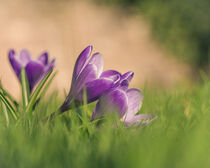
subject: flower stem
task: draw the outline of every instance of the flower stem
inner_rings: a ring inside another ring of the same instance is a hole
[[[48,116],[42,121],[44,125],[47,121],[50,121],[56,117],[57,116],[64,113],[65,112],[72,109],[73,107],[77,107],[81,105],[80,104],[72,99],[68,98],[67,98],[63,104],[64,105],[61,105],[59,109],[56,111],[52,113]]]

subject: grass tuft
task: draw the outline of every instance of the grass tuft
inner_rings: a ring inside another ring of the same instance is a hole
[[[146,88],[144,91],[144,97],[143,106],[139,113],[151,113],[157,115],[159,118],[146,127],[130,128],[125,128],[118,121],[118,127],[114,126],[116,117],[106,117],[103,121],[91,122],[89,119],[94,106],[93,104],[69,111],[63,115],[56,117],[53,121],[43,125],[41,121],[52,112],[59,107],[62,102],[55,91],[48,99],[43,99],[41,103],[37,106],[33,115],[33,120],[28,123],[27,117],[21,116],[21,110],[19,111],[20,117],[18,122],[11,121],[8,128],[6,122],[3,111],[0,115],[0,167],[4,168],[11,167],[22,168],[49,167],[53,168],[64,167],[86,168],[99,167],[145,167],[157,168],[190,167],[210,167],[210,103],[210,82],[206,81],[202,84],[195,84],[195,87],[186,87],[176,88],[169,91],[161,90],[157,88]]]

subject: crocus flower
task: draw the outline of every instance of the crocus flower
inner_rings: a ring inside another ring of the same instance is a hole
[[[142,105],[142,101],[143,97],[141,91],[135,88],[128,89],[128,86],[129,80],[127,79],[123,80],[122,80],[119,86],[110,90],[110,91],[102,95],[96,105],[91,118],[92,120],[103,116],[110,113],[117,112],[121,121],[125,123],[126,126],[130,126],[133,125],[138,126],[143,121],[145,125],[146,124],[153,119],[152,114],[140,114],[136,115],[140,109]]]
[[[9,52],[8,57],[9,55],[9,60],[14,71],[19,80],[20,80],[20,73],[22,68],[25,68],[26,72],[28,78],[30,91],[32,91],[34,87],[54,66],[55,64],[55,59],[53,59],[50,63],[48,60],[48,53],[46,52],[42,53],[38,58],[37,60],[32,60],[30,54],[27,50],[21,50],[18,56],[12,48]]]
[[[104,64],[103,59],[101,54],[97,52],[92,55],[91,54],[93,47],[89,46],[83,50],[79,56],[77,60],[74,68],[71,86],[70,91],[64,103],[60,108],[60,112],[63,112],[69,109],[73,101],[74,102],[80,103],[84,101],[84,92],[86,93],[87,103],[90,103],[96,100],[104,93],[115,86],[119,81],[120,79],[120,73],[116,71],[110,70],[102,72]]]

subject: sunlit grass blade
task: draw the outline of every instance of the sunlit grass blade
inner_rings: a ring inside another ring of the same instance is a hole
[[[49,87],[57,73],[56,71],[54,74],[53,73],[49,80],[48,79],[43,89],[42,90],[41,94],[40,94],[38,99],[37,97],[37,99],[34,105],[33,104],[33,109],[37,108],[36,107],[36,106],[45,95]]]
[[[49,81],[48,79],[39,97],[41,98],[44,97],[48,89],[51,84],[57,73],[56,71],[55,74],[54,72],[50,78],[49,76]]]
[[[47,74],[38,85],[33,93],[30,98],[30,100],[27,107],[26,106],[26,111],[25,111],[26,113],[30,112],[33,108],[34,105],[36,101],[38,96],[39,96],[41,91],[43,87],[46,83],[51,74],[52,74],[53,70],[52,68]]]
[[[13,107],[4,95],[0,90],[0,98],[4,104],[5,104],[7,108],[10,112],[15,120],[17,120],[17,116]]]
[[[26,68],[22,68],[21,71],[21,79],[22,93],[22,97],[23,107],[26,108],[29,102],[30,94],[29,84],[27,76],[25,69]]]
[[[17,101],[14,99],[12,95],[3,88],[1,81],[0,82],[0,89],[5,96],[17,107],[19,105]]]
[[[6,104],[1,103],[2,109],[2,110],[4,113],[7,125],[8,127],[9,125],[9,118],[7,108],[5,105]]]

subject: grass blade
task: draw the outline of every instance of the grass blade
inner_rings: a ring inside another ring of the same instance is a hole
[[[40,94],[40,98],[44,97],[48,89],[51,84],[57,73],[56,71],[53,75],[52,73],[52,75],[48,81],[46,83],[45,87],[43,89],[42,93]]]
[[[7,92],[3,87],[1,81],[0,82],[0,89],[3,94],[17,107],[19,106],[18,102],[11,96],[13,95],[9,95],[11,94]]]
[[[37,97],[37,99],[34,105],[33,104],[33,109],[37,108],[36,107],[36,106],[45,95],[49,87],[57,73],[58,72],[55,72],[46,83],[43,89],[42,90],[41,94],[40,94],[38,99]]]
[[[26,68],[22,68],[21,71],[21,79],[22,93],[22,97],[23,107],[26,108],[29,102],[30,94],[29,84],[27,76],[25,69]]]
[[[17,120],[17,116],[13,107],[4,95],[0,90],[0,98],[7,108],[11,113],[14,119]]]
[[[53,69],[51,69],[47,74],[41,81],[38,85],[37,87],[31,96],[27,107],[26,108],[26,113],[30,112],[32,110],[33,106],[34,105],[36,101],[38,96],[39,96],[42,89],[48,79],[52,73],[53,71]]]
[[[7,126],[9,126],[9,118],[7,108],[5,105],[6,104],[1,103],[2,107],[2,109],[4,113],[6,120]]]

